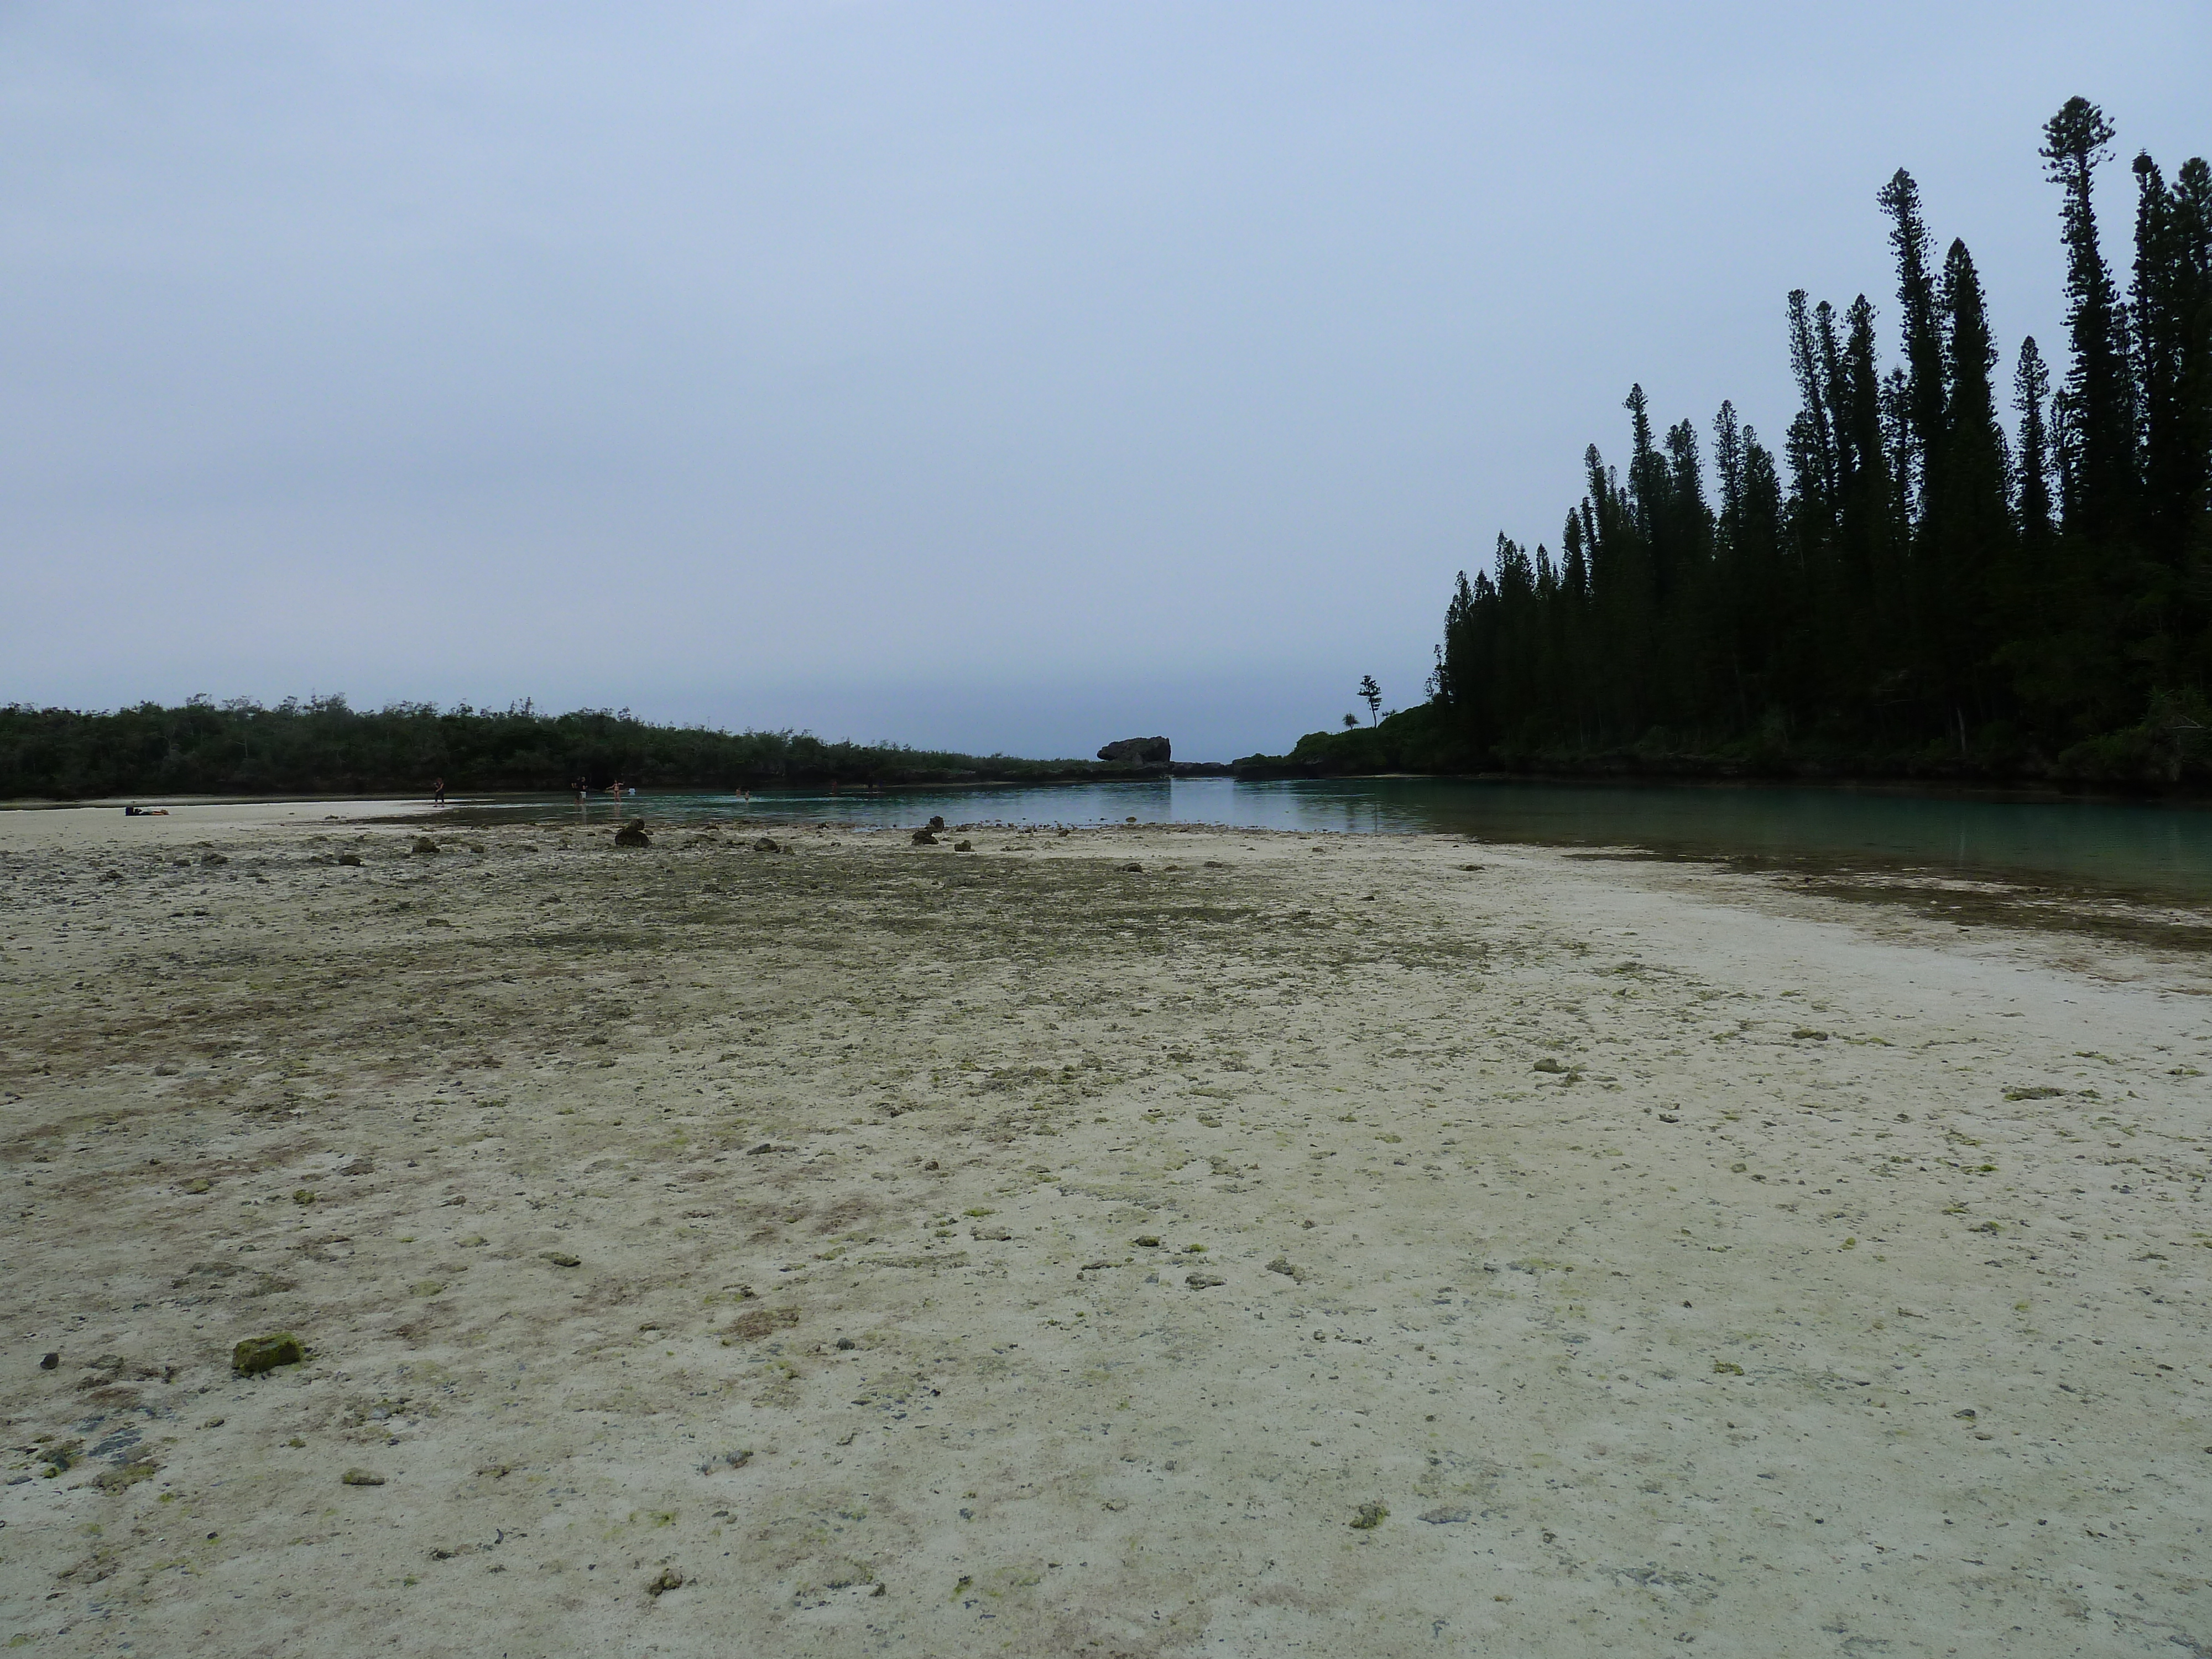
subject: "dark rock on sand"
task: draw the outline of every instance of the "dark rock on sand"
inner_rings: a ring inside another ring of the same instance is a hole
[[[640,817],[630,820],[614,835],[614,845],[623,848],[651,848],[652,842],[646,831],[643,819]]]
[[[303,1346],[293,1334],[281,1332],[241,1340],[234,1348],[233,1369],[241,1376],[257,1375],[283,1365],[301,1363],[306,1357]]]

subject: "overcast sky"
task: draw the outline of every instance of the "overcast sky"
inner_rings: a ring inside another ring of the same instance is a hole
[[[1453,574],[1481,564],[1498,532],[1555,545],[1588,441],[1625,448],[1624,392],[1640,380],[1662,419],[1709,420],[1726,396],[1778,447],[1790,411],[1784,295],[1875,299],[1893,351],[1893,281],[1875,191],[1899,164],[1915,172],[1939,239],[1964,235],[1981,264],[2007,364],[2025,331],[2061,358],[2057,198],[2035,155],[2040,123],[2070,94],[2097,100],[2121,132],[2101,194],[2108,246],[2124,270],[2137,147],[2167,166],[2212,149],[2212,6],[2179,3],[1798,4],[790,3],[136,3],[5,0],[0,40],[0,700],[94,706],[190,695],[626,706],[650,717],[1049,755],[1158,731],[1193,759],[1276,750],[1351,709],[1352,684],[1373,672],[1393,707],[1418,699]]]

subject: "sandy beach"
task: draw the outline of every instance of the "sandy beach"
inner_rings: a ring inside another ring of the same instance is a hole
[[[970,853],[839,830],[660,830],[650,850],[617,851],[605,829],[415,829],[325,807],[0,815],[0,1141],[5,1158],[0,1641],[38,1654],[1359,1655],[2154,1655],[2212,1653],[2212,1334],[2207,1304],[2212,958],[2158,945],[1841,900],[1799,878],[1444,840],[1158,829],[974,835]],[[301,1360],[236,1376],[234,1344],[287,1332]]]

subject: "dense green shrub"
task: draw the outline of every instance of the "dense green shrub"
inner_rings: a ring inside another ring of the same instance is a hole
[[[73,799],[130,793],[421,793],[440,777],[450,790],[562,790],[580,780],[597,789],[617,778],[642,787],[733,787],[834,781],[852,784],[1121,776],[1132,769],[1084,761],[1039,761],[823,741],[806,733],[723,731],[649,723],[623,711],[583,710],[547,716],[526,703],[501,711],[404,702],[362,712],[335,696],[267,707],[243,699],[218,704],[202,697],[176,708],[150,702],[104,713],[14,705],[0,708],[0,798]]]

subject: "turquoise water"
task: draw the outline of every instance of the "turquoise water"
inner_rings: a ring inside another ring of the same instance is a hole
[[[1408,779],[1244,781],[1194,779],[1033,787],[972,787],[836,794],[804,790],[755,792],[748,802],[732,795],[653,792],[617,805],[602,797],[580,808],[568,797],[511,799],[459,805],[461,820],[605,824],[641,811],[655,820],[830,823],[860,830],[911,829],[939,814],[954,827],[1168,823],[1347,833],[1454,832],[1493,842],[1647,849],[1656,853],[1830,868],[1909,869],[2128,892],[2196,903],[2212,902],[2212,809],[2097,801],[2021,800],[1803,787],[1583,785]]]

